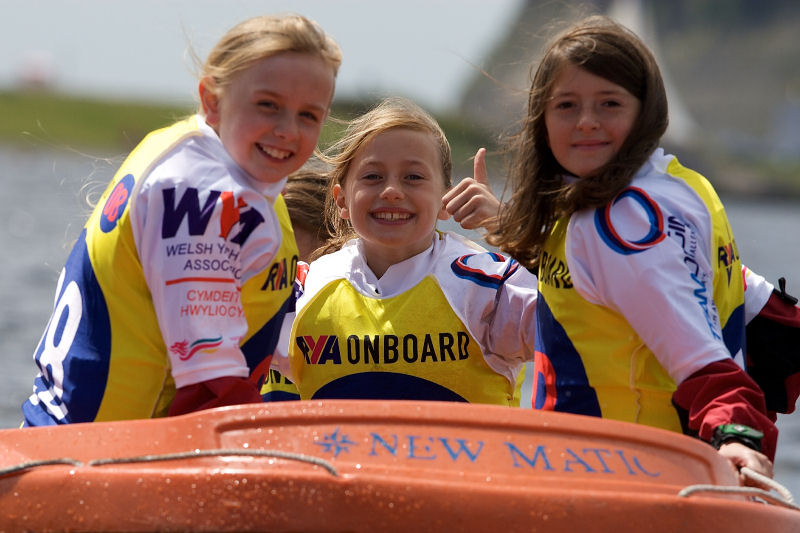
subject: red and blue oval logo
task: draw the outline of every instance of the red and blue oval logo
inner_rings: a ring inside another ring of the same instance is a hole
[[[114,229],[125,210],[131,195],[135,181],[132,174],[126,174],[116,185],[108,197],[102,211],[100,219],[100,228],[104,233],[108,233]]]
[[[595,213],[595,226],[603,241],[612,249],[621,254],[628,255],[638,253],[651,248],[665,239],[664,226],[664,218],[657,203],[650,198],[643,190],[635,187],[629,187],[621,192],[610,204],[598,209]],[[623,238],[614,226],[610,214],[611,206],[624,198],[629,198],[636,202],[644,211],[648,219],[650,227],[648,233],[641,239],[634,241]]]

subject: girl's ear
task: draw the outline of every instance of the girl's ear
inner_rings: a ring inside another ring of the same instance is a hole
[[[332,191],[333,193],[334,201],[339,211],[339,215],[341,219],[346,220],[350,218],[346,200],[343,188],[339,184],[335,184]]]
[[[214,81],[211,77],[206,76],[200,80],[198,89],[201,106],[207,122],[211,127],[215,129],[219,126],[220,120],[220,101]]]

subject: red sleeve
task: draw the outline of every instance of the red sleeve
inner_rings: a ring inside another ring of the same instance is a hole
[[[797,300],[786,294],[782,285],[780,292],[777,288],[770,296],[767,302],[756,317],[746,327],[746,364],[748,374],[759,384],[766,396],[767,407],[770,411],[780,413],[793,413],[800,393],[800,309],[795,304]]]
[[[703,440],[710,442],[717,427],[724,424],[735,423],[743,424],[763,432],[762,452],[774,461],[778,430],[767,414],[764,395],[758,386],[733,360],[724,360],[709,364],[679,384],[673,396],[673,402],[678,410],[687,434],[699,436]]]
[[[263,400],[255,384],[247,378],[229,377],[222,377],[184,387],[178,389],[169,410],[169,416],[174,416],[216,407],[249,403],[261,403]]]
[[[796,328],[800,328],[800,309],[792,302],[784,297],[776,290],[770,296],[767,302],[760,312],[758,316],[766,318],[783,325]]]

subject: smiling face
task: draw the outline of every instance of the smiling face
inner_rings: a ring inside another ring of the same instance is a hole
[[[200,85],[200,96],[207,123],[217,132],[224,146],[235,162],[256,180],[265,183],[276,183],[302,166],[316,147],[322,125],[327,115],[334,88],[334,70],[321,58],[313,55],[293,52],[284,52],[258,60],[234,77],[230,84],[222,89],[222,94],[205,78]]]
[[[404,128],[393,128],[378,134],[356,152],[342,185],[335,185],[333,193],[341,218],[350,220],[354,230],[362,239],[368,265],[379,278],[388,267],[418,254],[431,245],[437,219],[445,220],[448,216],[443,206],[442,197],[446,190],[438,144],[430,132]]]
[[[641,107],[640,101],[623,87],[568,62],[559,72],[546,105],[544,115],[550,149],[558,163],[568,172],[578,177],[588,177],[611,160],[617,153],[633,127]]]

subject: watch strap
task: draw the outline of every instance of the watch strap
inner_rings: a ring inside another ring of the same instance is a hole
[[[716,449],[720,448],[722,444],[733,440],[741,443],[757,451],[761,452],[761,443],[764,436],[763,432],[742,424],[724,424],[715,429],[711,443]]]

